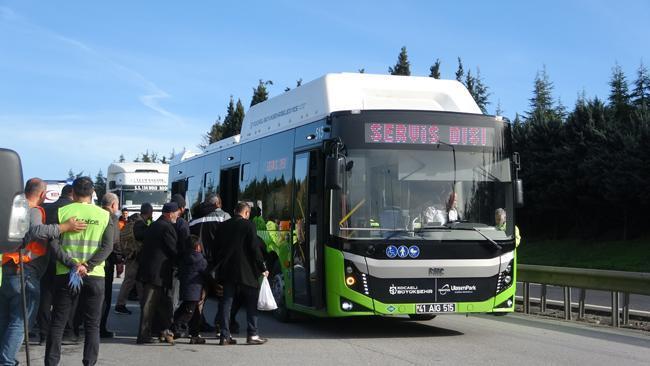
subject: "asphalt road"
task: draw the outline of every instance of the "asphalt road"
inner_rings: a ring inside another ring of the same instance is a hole
[[[129,307],[135,314],[128,316],[111,313],[108,326],[117,333],[116,338],[101,342],[99,365],[265,365],[336,365],[493,364],[557,365],[576,364],[603,365],[646,365],[650,357],[650,333],[626,329],[617,329],[514,314],[501,317],[481,315],[467,317],[457,315],[441,316],[428,322],[415,322],[394,318],[307,319],[287,324],[278,322],[269,315],[261,316],[259,329],[262,335],[270,339],[267,344],[260,346],[218,346],[215,337],[209,338],[207,345],[189,345],[186,340],[181,340],[174,346],[160,344],[143,346],[134,344],[139,315],[136,303],[130,303]],[[64,346],[62,365],[76,365],[81,363],[82,345]],[[33,364],[42,364],[44,346],[31,346]],[[211,304],[208,319],[213,317],[214,310]],[[242,334],[237,337],[240,342],[246,340]],[[245,320],[240,313],[240,322]]]

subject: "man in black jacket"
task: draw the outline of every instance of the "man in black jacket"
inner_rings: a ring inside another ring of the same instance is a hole
[[[143,248],[139,256],[140,260],[137,278],[144,284],[144,291],[139,332],[137,340],[137,344],[154,343],[155,339],[151,337],[152,321],[160,322],[158,329],[162,329],[160,336],[173,345],[173,334],[170,329],[173,315],[173,306],[171,296],[173,269],[177,254],[177,234],[174,226],[178,218],[179,208],[176,203],[170,202],[163,205],[162,216],[149,227],[145,235]]]
[[[268,272],[257,239],[255,224],[249,220],[251,208],[246,202],[239,202],[235,210],[235,217],[223,223],[220,229],[220,240],[218,257],[220,261],[219,278],[223,283],[224,289],[224,294],[219,306],[221,332],[219,345],[231,345],[237,342],[230,337],[229,320],[233,299],[237,291],[242,296],[247,312],[247,344],[264,344],[266,339],[259,337],[257,326],[257,304],[260,284],[259,279],[261,275],[268,276]]]

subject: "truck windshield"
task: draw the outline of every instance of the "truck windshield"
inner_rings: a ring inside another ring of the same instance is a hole
[[[121,204],[124,205],[140,205],[143,203],[149,203],[155,206],[159,206],[164,204],[168,199],[168,192],[164,191],[122,191]]]
[[[345,238],[366,239],[375,238],[402,238],[405,233],[419,237],[458,240],[475,240],[481,236],[472,230],[453,230],[457,228],[470,229],[476,228],[493,240],[507,240],[512,234],[512,194],[510,164],[508,159],[494,153],[493,148],[468,148],[457,146],[435,144],[426,149],[349,149],[347,157],[348,167],[344,188],[333,193],[332,202],[332,234]],[[506,222],[500,221],[505,214]]]

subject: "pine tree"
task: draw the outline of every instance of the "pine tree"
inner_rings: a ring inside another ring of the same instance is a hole
[[[616,64],[612,69],[612,74],[609,82],[610,88],[610,94],[608,98],[610,111],[615,119],[614,123],[620,126],[625,126],[629,120],[631,111],[629,87],[624,73],[620,65]]]
[[[475,86],[475,79],[472,75],[470,70],[468,70],[466,74],[465,79],[463,83],[467,89],[474,99],[475,99],[475,93],[476,95]]]
[[[440,67],[441,63],[439,59],[436,59],[435,63],[430,67],[430,72],[429,77],[431,77],[435,79],[440,79],[441,76],[440,71]]]
[[[504,110],[502,108],[500,100],[498,100],[497,103],[495,111],[495,115],[498,116],[503,116]],[[518,118],[518,115],[517,116]]]
[[[487,106],[491,103],[488,101],[490,94],[488,91],[489,88],[485,85],[482,78],[480,72],[480,70],[477,66],[476,73],[476,77],[474,77],[474,86],[473,88],[474,92],[473,96],[477,104],[483,113],[487,115]]]
[[[634,88],[632,92],[632,102],[636,107],[638,109],[643,110],[647,110],[650,106],[650,74],[645,66],[642,61],[637,71],[637,77],[634,83]]]
[[[267,86],[272,85],[274,83],[270,80],[264,81],[260,79],[257,87],[252,89],[254,90],[253,95],[250,106],[252,107],[254,105],[267,100],[268,99],[268,95]]]
[[[394,67],[389,67],[388,71],[392,75],[402,75],[407,76],[411,75],[410,68],[410,64],[407,54],[406,47],[402,47],[400,53],[399,53],[397,62]]]
[[[118,162],[122,163],[126,161],[126,160],[123,154],[121,154],[119,158]]]
[[[220,115],[213,124],[208,132],[203,137],[203,143],[198,145],[201,149],[205,149],[210,144],[220,140],[223,138],[224,130],[223,124]],[[169,159],[173,158],[173,156]]]
[[[457,70],[455,74],[456,80],[462,83],[463,82],[464,72],[462,61],[460,57],[457,58],[458,62],[458,66]]]
[[[365,68],[360,68],[362,69],[358,69],[358,73],[363,73],[361,74],[365,73]]]
[[[94,186],[95,192],[100,201],[106,192],[106,179],[103,175],[103,173],[101,169],[100,169],[95,178]]]
[[[146,152],[141,154],[141,161],[144,163],[148,163],[152,162],[148,149]]]
[[[536,123],[536,122],[543,123],[547,122],[555,117],[554,115],[553,96],[552,98],[553,85],[548,76],[545,66],[544,66],[541,72],[537,72],[534,83],[533,97],[529,99],[530,103],[530,110],[527,112],[526,117],[527,122]]]

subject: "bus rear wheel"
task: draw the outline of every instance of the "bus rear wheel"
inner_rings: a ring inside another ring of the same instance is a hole
[[[280,265],[279,260],[277,260],[274,265],[269,277],[270,286],[278,308],[272,312],[275,318],[283,322],[287,322],[291,320],[291,316],[290,312],[287,308],[285,300],[285,292],[286,290],[284,278]]]
[[[437,315],[429,314],[410,314],[408,315],[410,319],[410,320],[417,321],[426,321],[434,319],[436,316]]]

